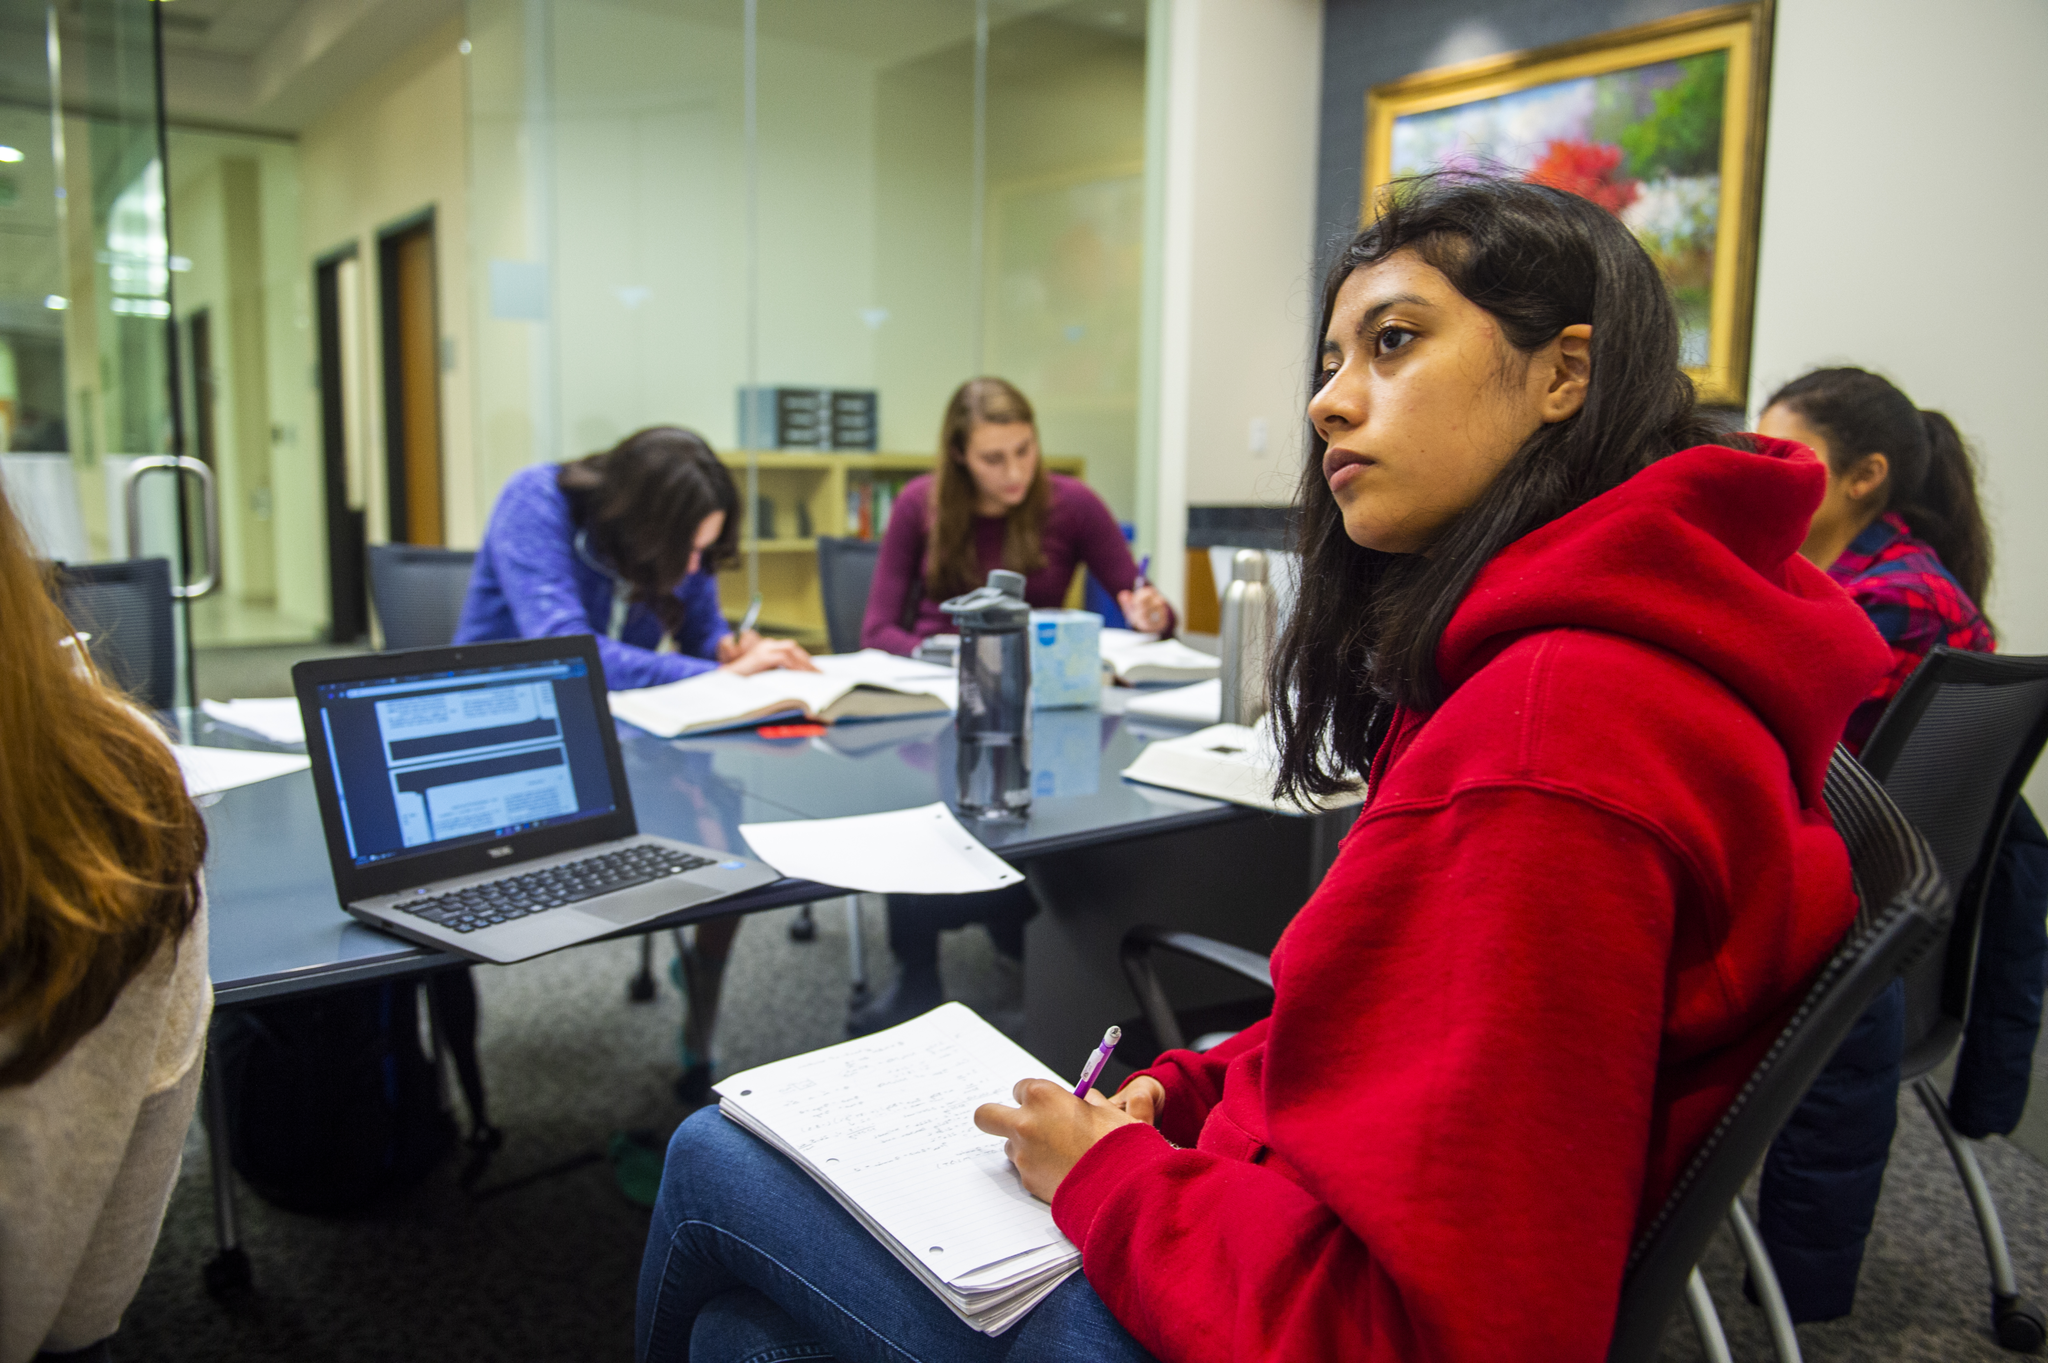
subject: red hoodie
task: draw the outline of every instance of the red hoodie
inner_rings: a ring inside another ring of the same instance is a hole
[[[1430,715],[1402,713],[1376,762],[1370,802],[1274,954],[1272,1017],[1210,1053],[1169,1052],[1149,1072],[1168,1093],[1160,1125],[1119,1127],[1085,1155],[1060,1186],[1052,1210],[1113,1314],[1162,1360],[1603,1360],[1630,1243],[1758,1061],[1855,913],[1846,853],[1822,804],[1824,771],[1846,718],[1888,664],[1887,650],[1858,607],[1796,552],[1824,487],[1823,469],[1802,447],[1761,439],[1759,455],[1712,446],[1685,450],[1510,546],[1482,571],[1443,637],[1437,658],[1451,695]]]

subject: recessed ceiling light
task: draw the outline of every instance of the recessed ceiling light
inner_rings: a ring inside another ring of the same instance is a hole
[[[24,160],[24,152],[10,145],[0,145],[0,163],[16,163]]]
[[[54,294],[45,297],[44,304],[47,310],[62,311],[68,309],[68,299]]]

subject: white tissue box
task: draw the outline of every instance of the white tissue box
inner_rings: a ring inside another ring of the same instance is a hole
[[[1029,624],[1033,707],[1037,709],[1100,707],[1102,616],[1077,610],[1033,610]]]

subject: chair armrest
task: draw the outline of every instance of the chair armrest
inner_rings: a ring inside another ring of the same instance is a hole
[[[1188,1043],[1159,981],[1152,957],[1155,948],[1198,959],[1270,990],[1272,985],[1269,957],[1195,933],[1139,925],[1127,931],[1120,946],[1119,959],[1130,987],[1160,1045],[1166,1049],[1184,1049]]]

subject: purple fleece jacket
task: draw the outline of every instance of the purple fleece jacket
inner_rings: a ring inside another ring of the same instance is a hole
[[[475,563],[454,641],[459,643],[591,633],[595,635],[609,690],[628,689],[665,683],[714,669],[717,641],[731,631],[720,611],[715,574],[704,570],[686,577],[675,592],[687,611],[674,654],[656,653],[663,629],[652,609],[638,602],[630,608],[620,641],[607,638],[614,592],[613,579],[577,555],[574,545],[577,532],[566,495],[557,486],[558,465],[546,464],[524,468],[507,481],[491,514]]]

